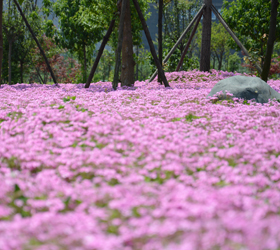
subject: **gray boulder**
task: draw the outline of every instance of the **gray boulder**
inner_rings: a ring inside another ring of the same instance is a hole
[[[274,99],[280,100],[280,94],[273,89],[264,81],[257,77],[253,77],[241,76],[237,75],[232,77],[227,78],[220,81],[213,87],[211,91],[208,95],[210,97],[221,91],[222,93],[216,96],[221,100],[225,99],[240,98],[248,100],[255,99],[259,103],[266,103],[270,100]],[[226,95],[227,91],[232,94],[232,96]]]

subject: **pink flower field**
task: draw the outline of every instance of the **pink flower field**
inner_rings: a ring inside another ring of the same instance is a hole
[[[235,74],[219,71],[208,73],[194,71],[190,72],[165,73],[172,88],[165,88],[156,82],[135,82],[135,88],[112,91],[111,83],[93,83],[89,89],[84,89],[82,84],[60,84],[59,88],[52,86],[18,84],[11,86],[5,86],[0,89],[0,246],[0,250],[132,250],[213,250],[217,249],[234,250],[280,250],[280,103],[274,100],[262,105],[252,101],[234,100],[219,101],[215,98],[207,99],[207,94],[218,81]],[[267,83],[280,92],[280,80],[271,80]]]

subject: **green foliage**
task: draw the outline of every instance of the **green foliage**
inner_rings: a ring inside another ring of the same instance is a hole
[[[177,41],[185,29],[194,17],[201,6],[202,2],[201,0],[197,1],[173,0],[164,1],[163,17],[163,58],[165,58],[171,49]],[[189,48],[187,54],[184,59],[183,64],[181,69],[184,70],[199,68],[199,61],[198,57],[194,53],[196,49],[197,45],[196,40],[197,35],[195,35]],[[176,68],[180,60],[182,53],[189,38],[190,33],[188,33],[181,43],[177,48],[169,59],[167,63],[163,65],[165,71],[175,71]],[[152,56],[150,56],[151,71],[154,71],[156,68]],[[157,40],[155,43],[157,44]]]
[[[98,65],[98,67],[93,80],[94,82],[103,81],[103,82],[108,81],[112,81],[113,79],[115,56],[114,52],[109,50],[105,49]],[[94,58],[95,58],[97,54],[97,50],[95,54],[94,53]]]
[[[226,59],[227,61],[230,54],[230,42],[232,38],[229,34],[225,29],[221,23],[212,22],[211,31],[211,52],[212,64],[212,68],[216,69],[221,70],[224,62]],[[201,44],[202,31],[202,27],[201,23],[198,27],[197,34],[198,32],[197,46],[200,52]]]
[[[232,2],[224,1],[224,7],[222,11],[222,15],[225,20],[229,26],[235,33],[240,40],[247,49],[252,56],[254,61],[259,61],[262,67],[266,50],[266,46],[269,32],[270,19],[271,1],[255,0],[237,0]],[[280,10],[278,7],[277,30],[276,41],[280,41]],[[231,47],[239,50],[239,48],[232,39]]]
[[[78,1],[72,0],[58,0],[52,6],[49,0],[44,0],[45,7],[44,13],[48,14],[52,12],[59,18],[59,29],[55,28],[52,22],[48,21],[45,25],[47,36],[54,37],[57,44],[61,47],[69,50],[71,54],[75,54],[82,66],[83,77],[77,81],[85,82],[89,70],[88,66],[93,64],[92,56],[94,55],[95,45],[101,41],[106,32],[113,17],[116,17],[116,21],[115,28],[110,38],[109,44],[115,51],[117,43],[119,19],[117,14],[118,12],[116,1],[110,0],[105,0],[101,1],[97,0],[82,0]],[[132,32],[134,45],[141,45],[141,35],[142,26],[132,2],[131,0]],[[107,72],[108,80],[110,77],[112,60],[113,56],[110,54],[108,58],[103,57],[101,60],[101,64],[108,59],[110,65]],[[147,13],[148,5],[149,1],[140,0],[139,4],[144,14]],[[98,77],[93,80],[106,80],[104,74],[100,73],[102,70],[100,66],[96,76]]]
[[[238,55],[236,51],[235,53],[229,56],[228,65],[228,71],[232,72],[237,71],[241,63],[241,59]]]
[[[138,16],[138,14],[135,8],[132,0],[130,0],[131,18],[133,45],[136,46],[142,46],[142,37],[143,33],[141,31],[143,30],[142,25]],[[100,13],[105,20],[106,25],[106,31],[108,27],[110,22],[113,17],[118,11],[116,3],[118,1],[110,0],[103,0],[101,8]],[[109,42],[109,44],[112,48],[114,52],[117,48],[118,34],[119,20],[119,16],[117,15],[116,23],[116,27],[111,35]],[[149,18],[150,14],[148,11],[150,0],[138,0],[139,5],[144,16],[146,20]],[[104,13],[103,15],[101,14]]]
[[[9,42],[11,42],[11,69],[12,71],[11,78],[12,83],[22,82],[27,79],[31,69],[33,68],[32,61],[33,56],[32,51],[36,46],[36,44],[21,17],[15,5],[11,0],[10,8],[6,9],[3,13],[3,35],[4,41],[2,77],[4,81],[8,81],[8,60]],[[41,15],[39,15],[40,10],[33,1],[29,0],[24,0],[21,7],[31,27],[37,38],[41,37],[44,31],[44,17]]]

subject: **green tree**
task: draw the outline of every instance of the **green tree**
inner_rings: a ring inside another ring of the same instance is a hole
[[[3,17],[3,29],[5,37],[3,38],[7,40],[8,46],[8,80],[9,84],[12,84],[12,48],[14,43],[18,38],[20,36],[24,33],[24,24],[21,17],[17,11],[16,6],[9,0],[8,3],[8,8],[6,12],[4,12]]]
[[[86,82],[87,76],[88,57],[92,54],[94,46],[97,42],[101,40],[104,29],[104,19],[101,18],[100,11],[102,2],[97,0],[59,0],[54,3],[53,8],[54,13],[59,19],[59,29],[55,29],[55,31],[50,32],[50,28],[48,31],[48,35],[54,35],[56,43],[62,47],[68,49],[72,53],[76,53],[80,62],[83,66],[82,70],[83,72],[83,82]],[[45,0],[47,10],[49,10],[51,5],[50,1]],[[53,25],[50,21],[47,26],[53,28]]]
[[[225,20],[229,26],[235,33],[240,40],[249,51],[256,61],[260,62],[262,68],[263,68],[268,38],[270,23],[270,19],[271,1],[255,0],[237,0],[232,2],[224,1],[224,6],[222,10],[222,15]],[[280,41],[280,22],[279,7],[278,12],[276,30],[276,41]],[[235,49],[240,49],[232,40],[231,47]]]
[[[265,56],[264,63],[261,75],[262,80],[267,81],[270,69],[271,64],[271,60],[273,52],[274,43],[276,39],[277,25],[277,10],[279,5],[279,1],[277,0],[271,0],[271,8],[270,23],[269,34],[266,48],[266,52]]]
[[[163,12],[164,21],[163,24],[164,31],[163,34],[163,54],[166,55],[177,41],[185,29],[197,13],[202,4],[201,0],[197,1],[191,0],[187,1],[179,0],[170,0],[169,2],[165,1]],[[173,71],[175,70],[180,59],[186,43],[188,41],[190,33],[186,35],[182,42],[177,48],[169,60],[165,68],[168,71]],[[192,41],[191,45],[188,51],[188,56],[185,57],[184,62],[182,68],[189,69],[197,66],[197,58],[194,57],[194,52],[197,45],[195,36]]]
[[[235,53],[229,56],[228,63],[228,70],[231,72],[237,71],[241,63],[241,59],[238,55],[236,51]]]
[[[134,60],[135,56],[133,49],[133,47],[137,48],[142,47],[142,41],[141,36],[142,36],[141,32],[143,28],[132,0],[129,0],[126,9],[124,20],[123,45],[122,43],[122,56],[121,79],[121,86],[130,86],[134,84],[134,66],[136,65]],[[109,43],[115,52],[115,58],[117,54],[118,30],[116,28],[113,33]],[[145,14],[144,18],[147,19],[149,15],[147,11],[149,6],[150,0],[141,0],[138,1],[141,11]],[[114,13],[116,11],[116,7],[121,10],[120,6],[113,4],[111,13]],[[119,26],[120,18],[118,18],[116,24],[118,28]],[[119,1],[120,3],[123,1]]]
[[[20,82],[23,83],[24,81],[24,77],[25,73],[29,73],[30,71],[31,63],[32,59],[32,55],[31,51],[37,46],[31,34],[26,26],[24,24],[24,32],[20,34],[15,42],[14,46],[15,56],[15,60],[19,63],[20,67]],[[30,25],[31,26],[36,37],[42,37],[44,21],[43,17],[39,15],[39,9],[36,4],[29,0],[25,0],[22,5],[22,9]]]

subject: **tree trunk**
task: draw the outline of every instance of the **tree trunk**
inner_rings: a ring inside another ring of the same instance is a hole
[[[133,42],[132,37],[131,18],[130,5],[130,1],[128,1],[126,7],[125,15],[124,20],[123,41],[122,48],[122,58],[121,79],[121,86],[133,86],[134,84],[134,68],[135,64],[133,56]]]
[[[84,71],[83,82],[86,82],[87,76],[86,78],[87,72],[87,65],[86,50],[86,46],[87,45],[83,44],[83,49],[84,63]]]
[[[211,44],[211,10],[212,0],[204,0],[205,7],[203,11],[203,18],[202,37],[201,45],[200,64],[200,71],[209,71],[210,69],[210,56],[211,52],[210,48]]]
[[[23,83],[23,61],[20,61],[20,73],[21,83]]]
[[[163,65],[162,60],[163,60],[162,55],[163,51],[162,44],[162,24],[163,8],[163,0],[159,0],[159,4],[158,17],[158,55],[160,64]],[[162,81],[160,77],[160,75],[158,75],[158,81],[162,86]]]
[[[0,0],[0,87],[2,83],[2,68],[3,52],[3,39],[2,24],[3,14],[2,16],[3,12],[3,0]]]
[[[136,50],[137,55],[136,53],[138,62],[136,65],[136,80],[139,80],[139,47],[137,44],[137,52]]]
[[[114,77],[112,85],[113,85],[113,89],[116,90],[118,86],[119,78],[119,73],[121,61],[120,56],[121,58],[121,53],[123,41],[124,25],[125,14],[126,10],[126,5],[129,3],[126,3],[130,0],[123,0],[118,2],[118,3],[121,2],[121,11],[119,27],[118,34],[118,43],[116,52],[115,61]],[[120,11],[120,8],[119,9]]]
[[[279,5],[279,0],[272,0],[271,3],[271,15],[270,20],[269,37],[268,37],[266,53],[263,67],[261,75],[261,79],[267,82],[271,64],[271,59],[273,51],[274,43],[276,38],[276,34],[277,16],[277,9]]]
[[[170,87],[170,86],[167,80],[161,65],[160,64],[160,63],[157,56],[154,45],[152,41],[150,33],[146,23],[145,19],[141,10],[139,4],[137,0],[132,0],[136,9],[137,12],[140,20],[148,42],[150,49],[152,55],[154,60],[157,67],[158,72],[161,76],[161,78],[163,82],[165,87]]]
[[[9,45],[8,58],[8,80],[10,86],[11,84],[11,59],[12,45],[12,41],[9,41]]]
[[[41,84],[44,84],[44,80],[41,75],[39,69],[36,67],[35,67],[39,80]]]

